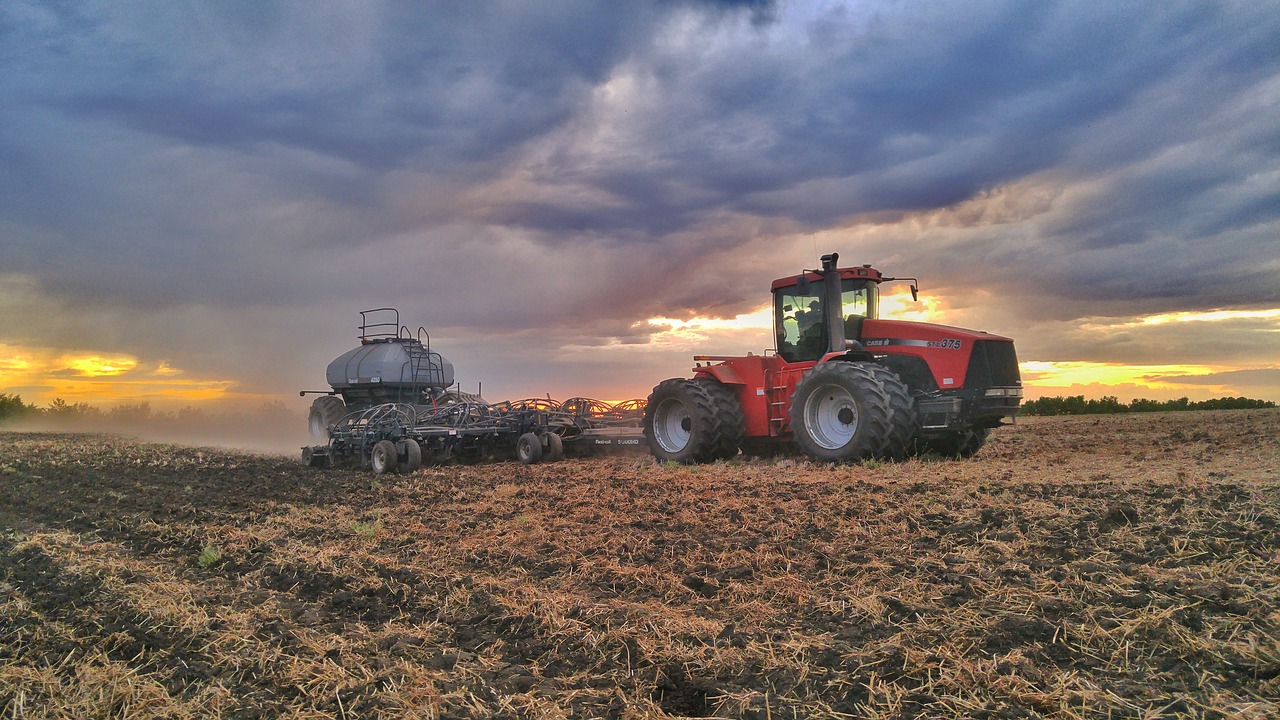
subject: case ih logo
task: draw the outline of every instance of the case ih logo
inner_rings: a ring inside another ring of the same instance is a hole
[[[861,341],[865,347],[886,347],[890,346],[909,347],[920,347],[942,349],[958,350],[962,348],[963,340],[955,338],[946,338],[934,341],[929,341],[914,339],[880,338],[872,338]]]

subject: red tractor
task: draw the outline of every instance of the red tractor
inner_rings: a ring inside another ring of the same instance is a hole
[[[1012,339],[986,333],[935,324],[878,319],[879,283],[892,280],[870,266],[837,268],[838,254],[822,256],[822,268],[773,281],[776,352],[742,357],[695,356],[694,378],[667,379],[652,389],[644,416],[644,433],[652,453],[661,460],[689,463],[731,458],[741,450],[763,452],[793,439],[808,456],[819,461],[857,461],[869,458],[900,459],[920,449],[958,458],[970,456],[984,444],[991,429],[1018,412],[1023,392]]]

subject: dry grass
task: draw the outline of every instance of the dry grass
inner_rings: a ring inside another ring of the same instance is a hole
[[[410,475],[375,478],[359,470],[311,471],[294,460],[133,442],[97,435],[0,433],[0,718],[391,717],[849,717],[1260,718],[1280,716],[1280,412],[1268,410],[1031,420],[998,431],[977,459],[831,467],[791,460],[742,460],[701,467],[664,467],[635,454],[549,464],[430,467]]]

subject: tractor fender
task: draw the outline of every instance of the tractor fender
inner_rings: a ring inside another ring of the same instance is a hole
[[[719,364],[711,366],[695,368],[695,377],[705,377],[712,378],[725,385],[745,385],[746,383],[739,373],[732,367],[726,364]]]
[[[860,351],[856,349],[841,352],[839,351],[826,353],[814,364],[817,365],[832,361],[843,361],[856,362],[874,360],[873,356],[864,350]]]

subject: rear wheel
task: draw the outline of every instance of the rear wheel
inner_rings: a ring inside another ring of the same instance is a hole
[[[712,379],[668,379],[656,386],[648,399],[644,416],[644,433],[652,454],[660,460],[687,463],[709,462],[736,455],[743,438],[743,414],[737,397],[732,389]]]
[[[398,453],[395,443],[390,440],[382,440],[375,443],[371,451],[370,464],[374,474],[383,474],[395,471],[398,466]]]
[[[318,440],[328,440],[328,430],[341,418],[346,414],[346,407],[344,402],[340,397],[329,395],[323,395],[315,399],[311,407],[308,419],[308,426],[311,437]]]
[[[884,385],[883,368],[866,363],[830,362],[815,367],[797,383],[790,411],[791,428],[797,443],[808,456],[819,461],[853,461],[884,455],[894,429],[893,407]]]

